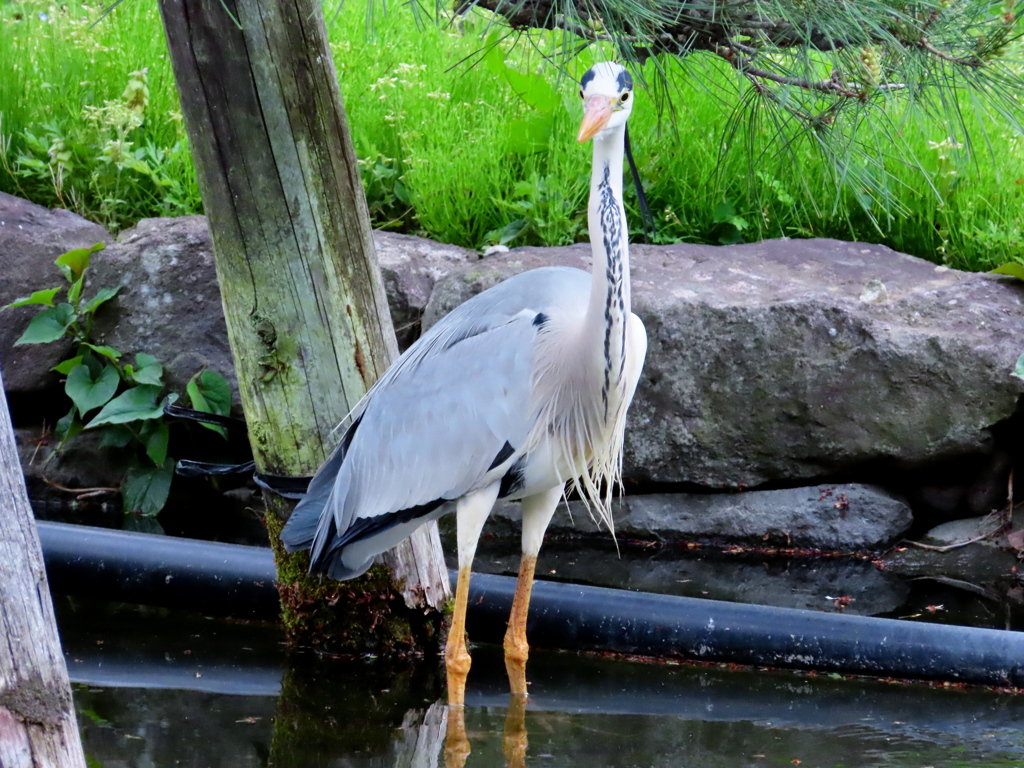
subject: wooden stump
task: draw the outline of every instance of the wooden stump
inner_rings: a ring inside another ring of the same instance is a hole
[[[362,186],[319,3],[314,0],[161,0],[160,7],[212,239],[225,314],[254,455],[260,471],[280,475],[311,475],[333,447],[331,433],[398,354],[374,247]],[[286,628],[296,643],[326,647],[334,644],[316,634],[335,634],[339,650],[365,651],[380,637],[383,652],[416,650],[426,640],[435,645],[450,590],[435,523],[425,526],[385,559],[391,567],[341,585],[303,579],[304,559],[285,554],[276,539],[282,522],[268,513],[268,525],[275,543]],[[351,613],[337,628],[324,628],[325,601]],[[291,506],[271,496],[267,508],[286,514]],[[403,602],[407,612],[395,626],[388,626]],[[402,598],[373,599],[382,588]]]
[[[25,486],[6,398],[0,376],[0,765],[4,768],[85,768],[85,760],[78,731],[66,666],[60,644],[39,541]]]

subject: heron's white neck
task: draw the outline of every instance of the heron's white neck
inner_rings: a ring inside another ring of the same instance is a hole
[[[604,132],[593,138],[593,162],[588,215],[589,231],[593,255],[592,286],[585,324],[592,343],[596,343],[601,351],[600,387],[602,408],[606,419],[617,409],[617,400],[622,388],[626,349],[626,322],[631,313],[628,233],[622,198],[624,146],[624,125]]]

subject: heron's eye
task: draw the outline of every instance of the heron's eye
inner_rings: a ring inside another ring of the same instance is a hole
[[[629,100],[630,93],[629,91],[625,91],[621,94],[620,99],[620,103],[625,103]]]

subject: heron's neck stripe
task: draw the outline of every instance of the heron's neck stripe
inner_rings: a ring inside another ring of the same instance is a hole
[[[604,367],[604,378],[601,391],[604,416],[607,421],[612,372],[617,369],[617,384],[623,375],[625,358],[625,303],[623,279],[624,260],[622,249],[623,224],[620,207],[611,184],[611,165],[606,163],[603,169],[603,175],[598,185],[598,219],[600,224],[605,260],[606,294],[605,300]],[[617,338],[619,358],[617,367],[612,357],[612,330],[620,330],[621,340]]]

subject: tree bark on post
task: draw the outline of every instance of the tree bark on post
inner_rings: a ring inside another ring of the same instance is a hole
[[[225,315],[254,456],[261,472],[280,475],[311,475],[329,453],[331,433],[398,353],[375,253],[362,186],[319,3],[314,0],[161,0],[160,8],[212,238]],[[375,567],[362,579],[342,583],[305,577],[306,556],[283,553],[278,534],[291,505],[268,494],[268,525],[276,554],[286,628],[293,643],[353,651],[406,651],[439,641],[443,604],[450,596],[436,525],[431,523],[385,557],[388,567]]]
[[[78,731],[66,666],[62,653],[39,541],[25,486],[4,389],[0,379],[0,766],[7,768],[85,768],[86,764]]]

